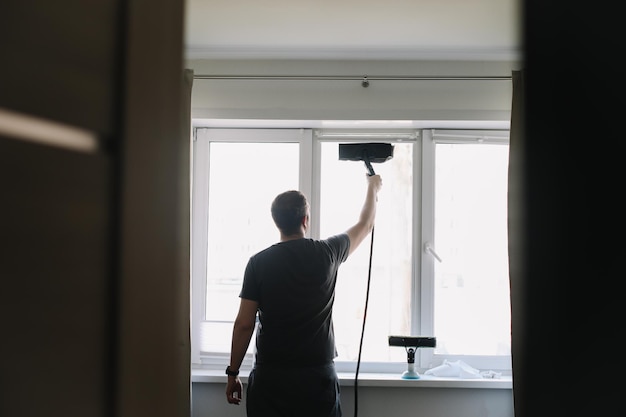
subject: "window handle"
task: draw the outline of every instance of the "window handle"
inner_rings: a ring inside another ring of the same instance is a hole
[[[429,254],[439,261],[441,264],[442,260],[432,247],[432,245],[428,242],[426,242],[424,246],[424,252]]]

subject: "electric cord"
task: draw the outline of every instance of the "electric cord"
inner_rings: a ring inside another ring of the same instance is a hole
[[[368,273],[365,304],[364,310],[362,327],[357,362],[355,374],[354,387],[354,416],[357,417],[358,415],[358,377],[360,366],[363,341],[365,328],[368,305],[369,299],[371,276],[372,260],[374,237],[374,227],[372,227],[371,234],[370,253],[369,260]]]

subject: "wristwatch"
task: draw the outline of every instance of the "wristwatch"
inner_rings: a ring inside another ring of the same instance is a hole
[[[234,371],[230,370],[230,366],[227,366],[225,372],[226,375],[231,376],[237,376],[239,375],[239,371]]]

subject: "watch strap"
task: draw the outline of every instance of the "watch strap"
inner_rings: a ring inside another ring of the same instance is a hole
[[[232,371],[230,368],[230,366],[227,366],[225,372],[226,375],[231,376],[238,376],[239,374],[239,370],[236,371]]]

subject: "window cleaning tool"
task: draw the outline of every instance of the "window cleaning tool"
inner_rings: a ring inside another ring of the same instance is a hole
[[[402,377],[404,379],[419,379],[420,377],[416,371],[414,366],[416,349],[422,347],[436,347],[436,337],[406,336],[388,336],[388,342],[389,346],[404,346],[407,352],[407,358],[408,366],[407,370],[403,372]]]
[[[360,161],[364,161],[366,167],[370,176],[376,175],[371,163],[381,163],[393,158],[393,145],[389,143],[350,143],[348,144],[339,144],[339,160]]]
[[[339,144],[339,160],[358,161],[364,161],[369,176],[376,175],[371,163],[381,163],[393,158],[393,145],[389,143],[350,143],[348,144]],[[360,343],[354,385],[354,416],[357,417],[358,413],[358,376],[360,365],[364,331],[365,327],[371,277],[371,270],[374,235],[374,228],[372,228],[368,274],[365,305]]]

